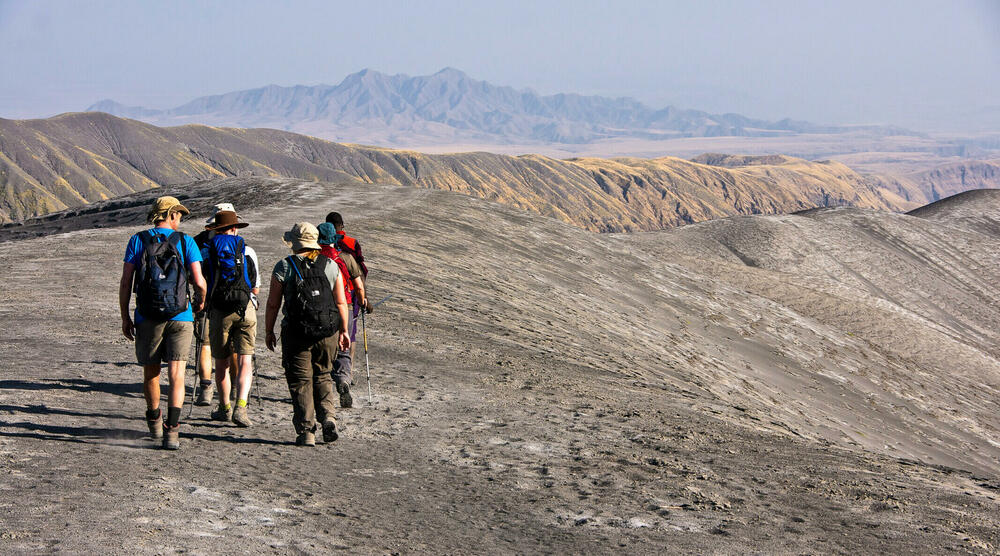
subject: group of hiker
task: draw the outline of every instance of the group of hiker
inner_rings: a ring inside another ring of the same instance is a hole
[[[242,220],[231,203],[218,203],[200,233],[193,238],[179,231],[181,220],[191,212],[174,196],[157,197],[146,218],[152,227],[132,235],[126,248],[119,292],[123,335],[135,343],[136,358],[142,367],[148,433],[166,449],[179,449],[179,422],[185,397],[185,372],[192,341],[196,338],[199,375],[195,377],[198,396],[195,405],[211,405],[215,389],[219,400],[210,418],[244,427],[253,425],[246,411],[254,374],[260,268],[258,256],[238,232],[250,224]],[[274,325],[281,310],[281,359],[293,406],[293,424],[299,446],[315,446],[318,428],[325,442],[334,442],[339,435],[335,414],[334,391],[342,408],[352,407],[352,348],[358,315],[372,310],[365,291],[366,268],[360,242],[345,233],[342,215],[332,211],[318,227],[301,221],[282,235],[292,252],[273,266],[265,309],[266,348],[274,352],[278,343]],[[169,386],[166,415],[160,409],[160,373],[165,362]],[[136,299],[134,314],[129,310],[133,291]]]

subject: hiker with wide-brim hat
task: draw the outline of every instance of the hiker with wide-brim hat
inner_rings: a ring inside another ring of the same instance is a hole
[[[184,400],[184,384],[185,366],[193,333],[193,315],[203,307],[206,293],[206,284],[201,271],[201,254],[193,239],[178,230],[181,220],[190,211],[174,197],[164,196],[156,199],[147,216],[153,228],[134,234],[130,239],[125,253],[119,292],[119,298],[123,335],[134,342],[137,360],[143,367],[147,425],[153,440],[163,439],[163,448],[179,449],[179,419]],[[161,360],[167,363],[169,385],[167,414],[164,420],[160,407],[160,384]],[[133,290],[137,293],[134,317],[129,314],[129,306]],[[194,303],[189,302],[187,274],[194,286]]]
[[[335,226],[329,222],[324,222],[317,227],[319,234],[318,242],[321,247],[321,253],[336,262],[343,275],[349,277],[345,281],[345,295],[348,303],[353,309],[348,311],[348,328],[351,332],[352,347],[348,350],[339,352],[334,363],[332,375],[342,408],[350,408],[354,404],[350,389],[353,383],[352,364],[354,335],[356,315],[355,311],[361,308],[370,311],[365,288],[363,272],[356,260],[351,254],[337,249],[338,238]]]
[[[205,309],[195,314],[194,327],[194,339],[196,343],[197,368],[199,372],[200,384],[196,384],[196,391],[197,397],[193,403],[197,406],[207,406],[211,404],[215,387],[212,356],[210,347],[207,303]],[[215,235],[214,227],[216,214],[221,211],[236,211],[232,203],[224,202],[215,205],[210,216],[205,222],[204,230],[195,235],[194,239],[201,252],[203,260],[208,260],[208,244]],[[238,363],[234,355],[230,368],[231,381],[235,383]]]
[[[250,225],[240,220],[235,211],[224,210],[217,213],[210,230],[216,234],[208,245],[208,257],[206,261],[206,273],[209,283],[209,337],[215,365],[216,383],[219,394],[218,408],[211,415],[214,420],[231,421],[242,428],[251,425],[247,410],[247,402],[252,385],[253,363],[257,323],[256,312],[256,296],[259,291],[258,264],[256,253],[236,231]],[[230,392],[233,385],[229,371],[233,354],[238,359],[236,407],[230,404]]]
[[[293,254],[276,263],[272,273],[265,317],[266,345],[273,352],[278,344],[274,329],[279,309],[282,309],[281,338],[282,362],[293,405],[293,425],[297,434],[296,445],[313,447],[318,422],[322,427],[324,442],[334,442],[339,435],[334,413],[332,370],[337,353],[349,349],[350,341],[347,329],[348,307],[344,292],[344,278],[335,262],[321,254],[317,228],[308,222],[299,222],[282,236]]]

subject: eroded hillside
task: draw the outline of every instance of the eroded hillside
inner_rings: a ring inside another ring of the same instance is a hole
[[[823,206],[847,205],[888,210],[909,210],[928,200],[921,190],[908,181],[892,181],[859,174],[836,162],[814,162],[784,157],[768,157],[742,164],[715,164],[714,159],[695,162],[670,157],[653,159],[582,159],[560,160],[534,155],[510,156],[481,153],[433,155],[333,143],[277,130],[216,128],[201,126],[161,128],[100,113],[68,114],[45,120],[0,120],[0,221],[15,221],[155,187],[226,176],[290,177],[318,181],[380,183],[457,191],[527,209],[597,232],[652,230],[732,215],[782,213]]]

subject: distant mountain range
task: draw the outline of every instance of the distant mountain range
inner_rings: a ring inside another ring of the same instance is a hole
[[[337,184],[364,182],[449,190],[494,200],[570,222],[589,230],[611,232],[651,230],[740,214],[786,213],[817,207],[843,205],[905,211],[961,190],[1000,186],[1000,163],[975,161],[935,168],[929,172],[893,177],[858,174],[843,164],[829,161],[814,162],[778,155],[762,157],[705,154],[690,161],[678,158],[583,158],[560,160],[537,155],[509,156],[482,152],[439,155],[335,143],[279,130],[221,128],[193,125],[165,128],[101,113],[74,113],[41,120],[0,120],[0,222],[10,222],[154,188],[220,177],[285,177]]]
[[[165,110],[126,106],[111,100],[100,101],[86,109],[161,125],[201,124],[226,127],[271,128],[297,132],[336,141],[384,145],[488,143],[496,144],[551,143],[576,144],[617,137],[652,139],[727,136],[773,136],[803,133],[833,133],[862,130],[885,135],[910,134],[900,128],[875,126],[843,128],[787,119],[775,122],[749,118],[738,114],[717,114],[669,107],[655,110],[633,99],[561,94],[542,96],[530,90],[520,90],[473,79],[457,69],[447,68],[428,76],[388,75],[367,69],[351,75],[335,86],[325,85],[284,87],[273,85],[260,88],[198,98],[182,106]]]

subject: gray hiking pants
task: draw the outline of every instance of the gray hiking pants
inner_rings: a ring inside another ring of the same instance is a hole
[[[299,339],[283,332],[281,337],[282,349],[282,362],[293,405],[293,424],[296,434],[316,431],[317,424],[334,418],[334,385],[330,375],[337,350],[336,335],[313,343],[304,343]]]
[[[346,383],[350,385],[353,381],[352,368],[352,355],[354,338],[352,334],[352,347],[347,351],[338,351],[336,358],[333,364],[332,378],[336,384]],[[358,308],[356,305],[348,310],[348,321],[347,329],[350,330],[356,325],[357,316],[352,312]]]

